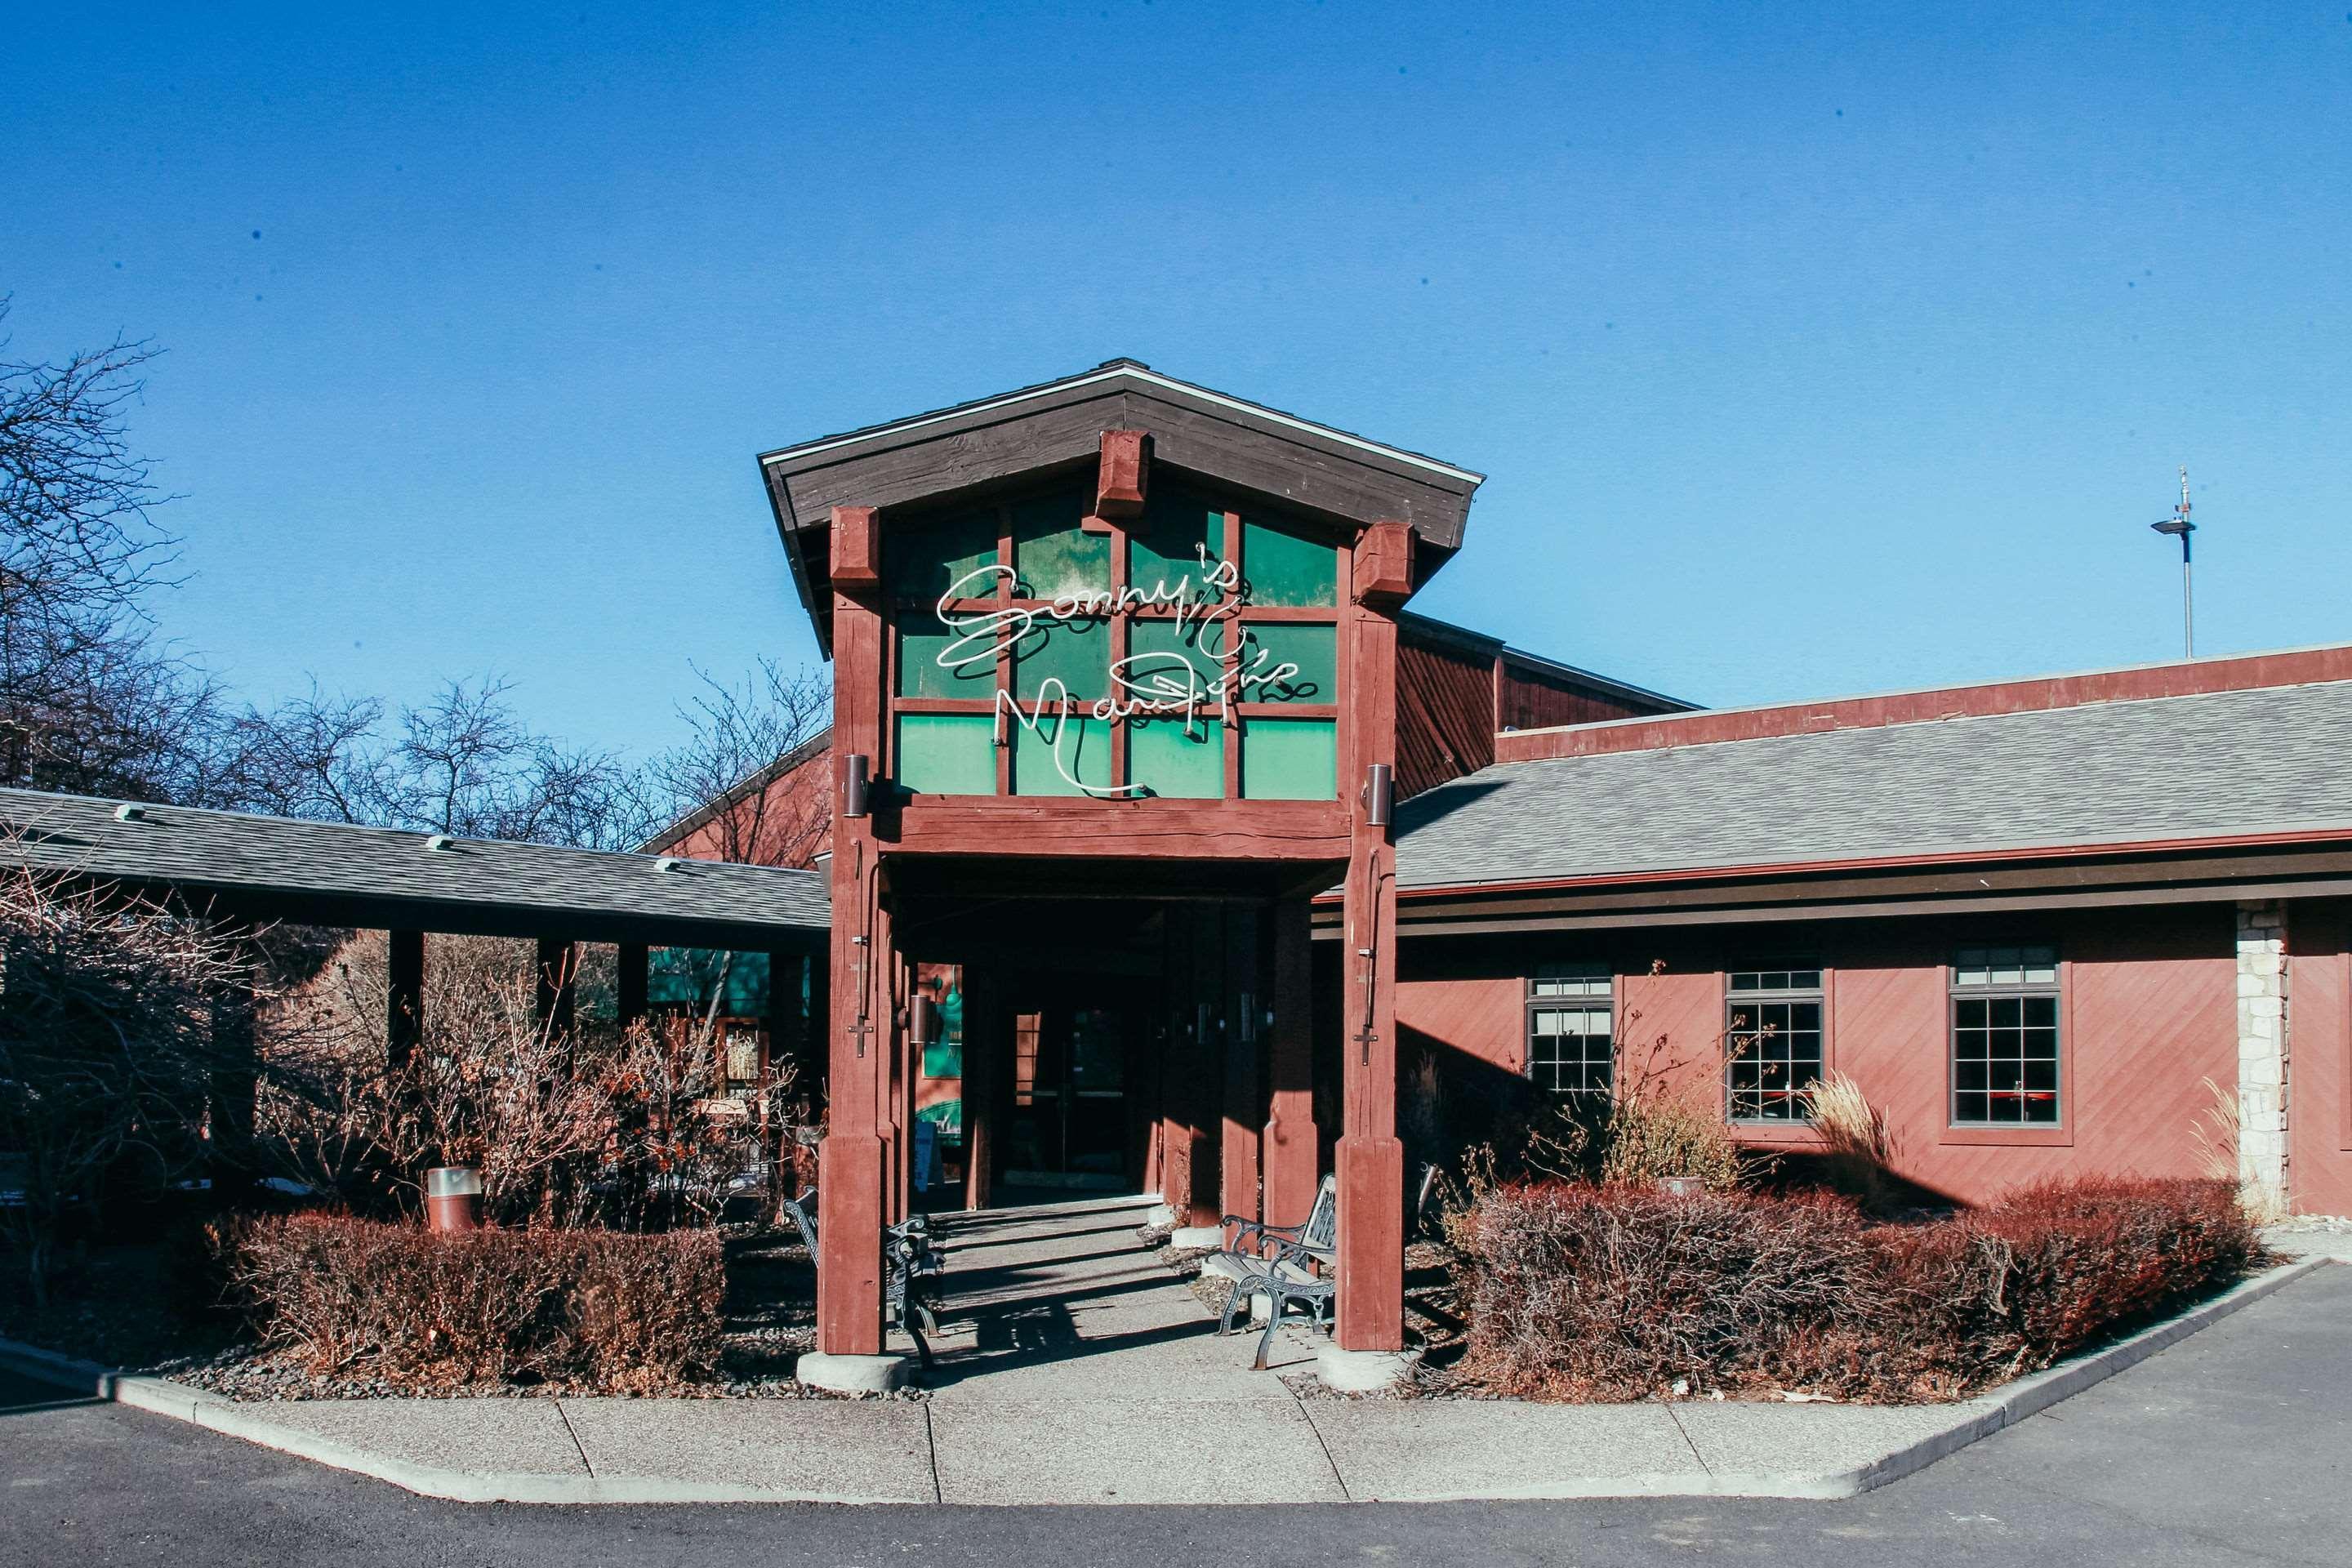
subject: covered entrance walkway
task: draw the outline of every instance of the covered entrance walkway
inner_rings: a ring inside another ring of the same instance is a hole
[[[991,1400],[1266,1400],[1279,1405],[1289,1398],[1275,1373],[1288,1366],[1312,1367],[1313,1343],[1304,1327],[1284,1331],[1271,1373],[1251,1371],[1255,1335],[1220,1336],[1190,1287],[1137,1237],[1153,1200],[1146,1196],[1082,1198],[969,1213],[939,1221],[940,1242],[949,1251],[943,1335],[933,1346],[940,1363],[924,1380],[937,1402],[955,1405],[958,1387],[981,1378]]]
[[[1013,1494],[1060,1501],[1339,1500],[1347,1496],[1307,1410],[1279,1373],[1313,1368],[1314,1344],[1304,1327],[1284,1331],[1268,1373],[1250,1369],[1256,1335],[1217,1336],[1216,1324],[1183,1280],[1137,1238],[1150,1198],[1098,1196],[947,1216],[940,1240],[950,1253],[938,1365],[925,1379],[940,1495],[976,1502]]]

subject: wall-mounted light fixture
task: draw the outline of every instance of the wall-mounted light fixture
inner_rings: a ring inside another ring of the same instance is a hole
[[[937,1003],[928,994],[919,992],[910,999],[908,1012],[908,1033],[910,1044],[919,1049],[927,1049],[938,1043],[940,1011]]]
[[[870,758],[865,753],[848,753],[840,758],[840,815],[845,818],[865,818],[870,815]]]
[[[1360,797],[1367,825],[1383,828],[1390,825],[1393,797],[1393,772],[1391,763],[1376,763],[1368,765]]]

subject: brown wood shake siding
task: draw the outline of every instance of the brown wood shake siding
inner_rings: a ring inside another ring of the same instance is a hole
[[[1580,681],[1572,672],[1514,651],[1496,639],[1422,617],[1406,617],[1400,626],[1397,660],[1398,724],[1397,791],[1402,799],[1490,765],[1497,760],[1498,731],[1622,719],[1672,710],[1680,705],[1664,699],[1652,699]]]
[[[1525,730],[1564,724],[1580,724],[1624,719],[1659,712],[1659,704],[1645,704],[1584,686],[1570,678],[1517,659],[1507,653],[1504,655],[1497,692],[1497,730]]]
[[[1396,790],[1401,799],[1491,764],[1494,760],[1494,656],[1407,631],[1399,637],[1397,668],[1398,723]]]

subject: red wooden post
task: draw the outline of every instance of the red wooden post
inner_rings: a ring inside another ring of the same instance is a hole
[[[889,952],[888,996],[889,1045],[884,1104],[887,1211],[888,1223],[897,1224],[911,1213],[912,1131],[915,1065],[911,1059],[912,1030],[906,1026],[912,995],[913,967],[895,945],[890,909],[886,905],[880,914],[877,946]]]
[[[841,781],[835,780],[834,805],[829,1028],[829,1122],[820,1151],[821,1258],[818,1272],[817,1332],[819,1350],[832,1355],[877,1355],[884,1350],[881,1229],[885,1205],[886,1052],[891,1049],[890,959],[882,943],[877,847],[870,816],[844,817]],[[845,548],[854,576],[873,563],[871,509],[836,508],[834,514],[835,752],[837,758],[880,756],[883,630],[878,606],[842,589]]]
[[[1211,913],[1200,905],[1173,905],[1167,913],[1167,1068],[1160,1084],[1160,1197],[1176,1215],[1176,1225],[1216,1225],[1216,1146],[1208,1131],[1218,1110],[1215,990],[1202,978],[1202,953],[1213,939]]]
[[[1188,1099],[1188,1121],[1193,1132],[1188,1226],[1214,1227],[1221,1217],[1222,1120],[1224,1044],[1217,1027],[1221,1015],[1224,961],[1223,911],[1212,906],[1199,906],[1191,923],[1183,994],[1187,1002],[1186,1020],[1192,1032],[1192,1067],[1181,1087]]]
[[[402,1068],[409,1059],[422,1034],[425,951],[425,932],[413,930],[388,931],[388,984],[386,1023],[389,1065],[394,1068]]]
[[[1226,917],[1222,994],[1219,1005],[1224,1061],[1220,1165],[1222,1213],[1254,1219],[1261,1218],[1260,1132],[1263,1101],[1259,1023],[1264,1012],[1264,984],[1260,971],[1259,910],[1255,904],[1237,904]]]
[[[1271,1007],[1274,1016],[1269,1047],[1270,1112],[1264,1136],[1265,1220],[1286,1226],[1302,1224],[1309,1214],[1319,1179],[1318,1137],[1312,1109],[1312,1001],[1309,901],[1297,899],[1281,901],[1273,907],[1273,977],[1271,994],[1263,1005]]]
[[[1354,600],[1347,623],[1353,733],[1349,767],[1339,783],[1351,822],[1349,863],[1344,888],[1345,947],[1342,955],[1343,1132],[1337,1148],[1339,1301],[1335,1340],[1346,1351],[1391,1351],[1402,1349],[1403,1169],[1402,1142],[1396,1138],[1395,898],[1393,849],[1389,826],[1370,824],[1360,793],[1370,764],[1395,762],[1395,605],[1411,589],[1411,537],[1402,523],[1384,521],[1367,529],[1353,561]]]
[[[1004,1024],[996,1007],[994,985],[984,965],[967,965],[962,972],[963,1016],[962,1110],[965,1142],[965,1209],[981,1210],[989,1205],[994,1170],[999,1077],[1009,1056],[999,1033]]]

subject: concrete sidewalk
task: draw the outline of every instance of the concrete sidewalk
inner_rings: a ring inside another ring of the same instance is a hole
[[[2095,1355],[1958,1405],[1913,1407],[1697,1402],[1590,1406],[1478,1401],[1297,1398],[1276,1373],[1250,1371],[1255,1335],[1221,1339],[1192,1293],[1134,1239],[1140,1202],[1092,1201],[957,1217],[946,1225],[952,1294],[928,1399],[876,1401],[548,1398],[239,1404],[161,1379],[78,1375],[119,1400],[436,1497],[520,1502],[784,1501],[1003,1503],[1291,1502],[1675,1495],[1843,1497],[1894,1480],[2137,1361],[2328,1263],[2315,1256],[2272,1271],[2189,1314]],[[1277,1366],[1312,1364],[1312,1340],[1287,1329]],[[52,1359],[50,1375],[69,1382],[77,1370]]]

